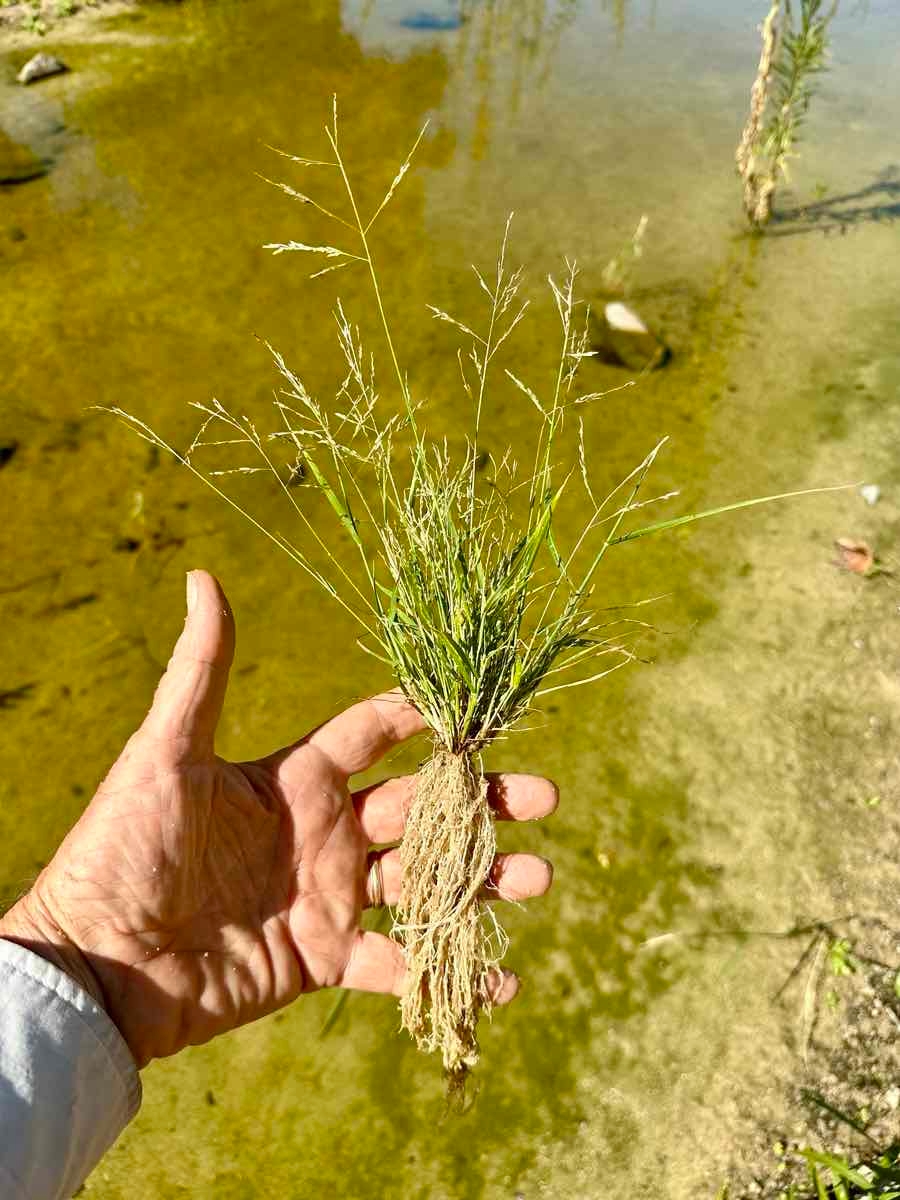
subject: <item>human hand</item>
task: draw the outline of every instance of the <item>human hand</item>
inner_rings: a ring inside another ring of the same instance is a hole
[[[425,727],[421,715],[395,692],[355,704],[293,745],[252,763],[228,763],[216,756],[213,743],[234,651],[234,621],[226,599],[214,577],[197,570],[188,576],[188,616],[148,715],[34,887],[0,921],[0,937],[20,942],[62,966],[108,1010],[140,1066],[270,1013],[304,993],[332,985],[401,995],[405,971],[402,950],[390,937],[360,929],[372,857],[379,856],[385,903],[396,903],[400,888],[399,853],[370,847],[401,838],[413,777],[396,778],[353,793],[349,780]],[[525,775],[491,776],[490,793],[498,818],[529,819],[547,815],[557,807],[556,788],[547,780]],[[499,855],[489,885],[502,898],[517,900],[546,893],[553,875],[547,862],[530,854]],[[506,971],[495,980],[497,1002],[513,998],[517,978]]]

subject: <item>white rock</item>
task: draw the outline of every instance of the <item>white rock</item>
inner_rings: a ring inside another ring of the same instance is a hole
[[[638,315],[624,304],[620,302],[612,302],[605,305],[604,313],[607,323],[611,329],[618,332],[647,335],[649,330]]]
[[[878,502],[881,494],[881,490],[879,486],[874,484],[866,484],[859,487],[859,493],[868,505],[873,506]]]
[[[896,1111],[900,1105],[900,1088],[893,1086],[885,1094],[884,1099],[887,1105],[892,1111]]]
[[[638,314],[622,302],[606,302],[601,309],[590,311],[590,338],[593,351],[602,361],[637,372],[663,367],[669,361],[670,355],[667,347],[647,326]]]
[[[45,53],[37,53],[24,65],[16,77],[18,82],[26,85],[47,77],[68,71],[68,67],[60,59]]]

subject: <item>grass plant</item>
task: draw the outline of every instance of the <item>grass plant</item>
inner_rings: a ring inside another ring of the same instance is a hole
[[[491,1008],[490,975],[506,947],[486,886],[496,847],[480,754],[551,692],[594,683],[635,659],[635,639],[647,626],[631,611],[597,607],[594,588],[607,553],[623,543],[709,516],[765,502],[768,496],[636,527],[628,518],[655,500],[642,493],[663,438],[628,475],[605,494],[592,482],[585,445],[584,416],[599,394],[578,387],[579,367],[586,356],[586,311],[576,300],[577,267],[568,263],[562,281],[548,279],[558,321],[559,358],[552,379],[538,390],[498,364],[498,355],[525,316],[520,271],[509,267],[508,224],[492,273],[473,273],[483,315],[469,324],[435,306],[431,317],[455,328],[465,342],[456,359],[471,420],[464,449],[454,456],[447,442],[428,438],[426,410],[412,392],[385,306],[372,242],[377,220],[402,182],[421,134],[373,213],[363,214],[341,150],[336,106],[326,132],[328,152],[318,159],[284,156],[302,170],[336,172],[344,197],[344,212],[336,212],[289,184],[277,184],[288,196],[334,222],[341,244],[278,243],[267,246],[275,255],[298,254],[322,265],[312,274],[358,268],[367,274],[391,369],[393,402],[378,391],[374,363],[339,301],[335,314],[337,337],[347,367],[332,403],[320,403],[277,350],[270,348],[282,387],[274,402],[275,428],[264,434],[248,416],[233,413],[218,401],[197,404],[202,422],[187,451],[179,451],[142,421],[118,408],[112,410],[142,436],[171,455],[247,518],[318,584],[358,624],[361,647],[378,659],[424,716],[433,734],[434,752],[421,769],[401,848],[403,885],[392,931],[407,951],[409,984],[401,1005],[403,1023],[423,1049],[440,1052],[452,1087],[460,1086],[477,1059],[478,1014]],[[485,409],[498,386],[511,389],[533,416],[533,440],[521,469],[511,448],[494,458],[481,450]],[[264,472],[277,482],[301,540],[267,528],[226,491],[225,475]],[[563,497],[578,490],[581,529],[565,546],[556,534],[555,516]],[[334,528],[324,527],[295,485],[300,478],[326,502]],[[350,557],[335,549],[335,532],[349,544]],[[564,442],[560,435],[568,424],[576,436]]]
[[[790,0],[772,0],[769,11],[761,27],[762,47],[756,78],[751,90],[750,112],[735,155],[738,172],[744,184],[743,202],[748,221],[758,228],[769,222],[778,180],[788,178],[790,158],[795,157],[801,129],[807,117],[816,79],[827,67],[829,41],[828,28],[837,8],[837,0],[826,10],[826,0],[799,0],[796,9]]]
[[[604,290],[611,295],[627,296],[631,287],[632,278],[638,263],[643,255],[644,241],[649,222],[648,215],[642,214],[633,232],[614,257],[609,260],[601,275]]]
[[[30,4],[22,13],[21,25],[24,30],[42,36],[47,33],[47,26],[45,21],[42,16],[40,0],[31,0]]]

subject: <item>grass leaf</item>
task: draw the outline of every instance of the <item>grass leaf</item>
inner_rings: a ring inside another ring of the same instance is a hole
[[[660,522],[611,538],[609,544],[614,545],[634,540],[639,538],[726,513],[779,501],[811,495],[818,495],[836,491],[852,489],[859,485],[850,484],[813,488],[750,499]]]

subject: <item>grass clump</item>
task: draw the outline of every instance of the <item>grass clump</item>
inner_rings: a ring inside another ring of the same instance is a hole
[[[779,1190],[778,1200],[900,1200],[900,1147],[895,1145],[886,1150],[874,1153],[861,1161],[854,1161],[843,1154],[807,1148],[799,1151],[796,1156],[797,1163],[802,1163],[803,1179],[789,1183]],[[743,1196],[725,1185],[716,1193],[716,1200],[743,1200]]]
[[[836,0],[826,12],[824,0],[800,0],[796,11],[790,0],[773,0],[761,28],[762,48],[756,77],[751,92],[750,112],[735,155],[738,172],[744,184],[743,200],[746,216],[753,226],[760,227],[770,220],[778,179],[788,179],[788,161],[795,156],[801,128],[808,114],[816,78],[826,69],[829,45],[828,28],[837,8]]]
[[[343,244],[276,243],[268,247],[274,254],[297,253],[324,263],[314,274],[356,267],[367,273],[391,365],[394,405],[378,393],[374,364],[339,301],[335,313],[337,336],[347,369],[331,404],[320,403],[276,349],[270,348],[282,385],[275,402],[276,427],[267,434],[217,401],[198,405],[203,423],[183,454],[133,415],[113,409],[142,436],[169,452],[276,544],[350,615],[360,628],[360,645],[386,665],[404,694],[423,714],[433,734],[433,754],[420,771],[402,846],[402,889],[392,931],[406,950],[409,985],[401,1004],[402,1022],[423,1049],[440,1052],[452,1086],[460,1086],[478,1057],[477,1018],[491,1007],[490,975],[505,951],[505,940],[485,891],[496,848],[480,753],[521,719],[540,696],[593,682],[633,660],[642,621],[617,609],[597,609],[594,580],[609,550],[626,541],[762,499],[625,530],[626,518],[649,502],[640,493],[662,441],[607,495],[598,494],[589,475],[582,415],[599,394],[578,388],[578,367],[586,356],[586,313],[575,300],[576,267],[568,263],[563,281],[548,280],[558,319],[559,356],[548,387],[537,390],[497,364],[497,356],[526,314],[520,296],[521,272],[508,267],[508,224],[493,272],[474,275],[484,317],[469,324],[436,307],[432,318],[452,325],[465,339],[457,360],[470,417],[465,448],[455,457],[445,442],[428,439],[425,410],[412,393],[388,319],[372,247],[372,229],[410,167],[413,146],[373,214],[363,217],[340,147],[336,105],[323,158],[286,157],[300,167],[337,172],[346,209],[337,213],[287,183],[277,184],[289,196],[325,216],[341,230]],[[480,439],[485,406],[499,383],[515,391],[535,419],[526,467],[519,468],[511,448],[497,458],[483,454]],[[221,475],[261,472],[273,476],[303,534],[303,546],[264,526],[224,490]],[[349,563],[302,502],[298,479],[321,495],[352,551]],[[578,489],[581,528],[570,545],[560,545],[553,520],[564,495]],[[575,422],[573,461],[565,463],[560,434]],[[221,467],[222,454],[250,452],[233,466]],[[205,466],[210,449],[217,465]]]

